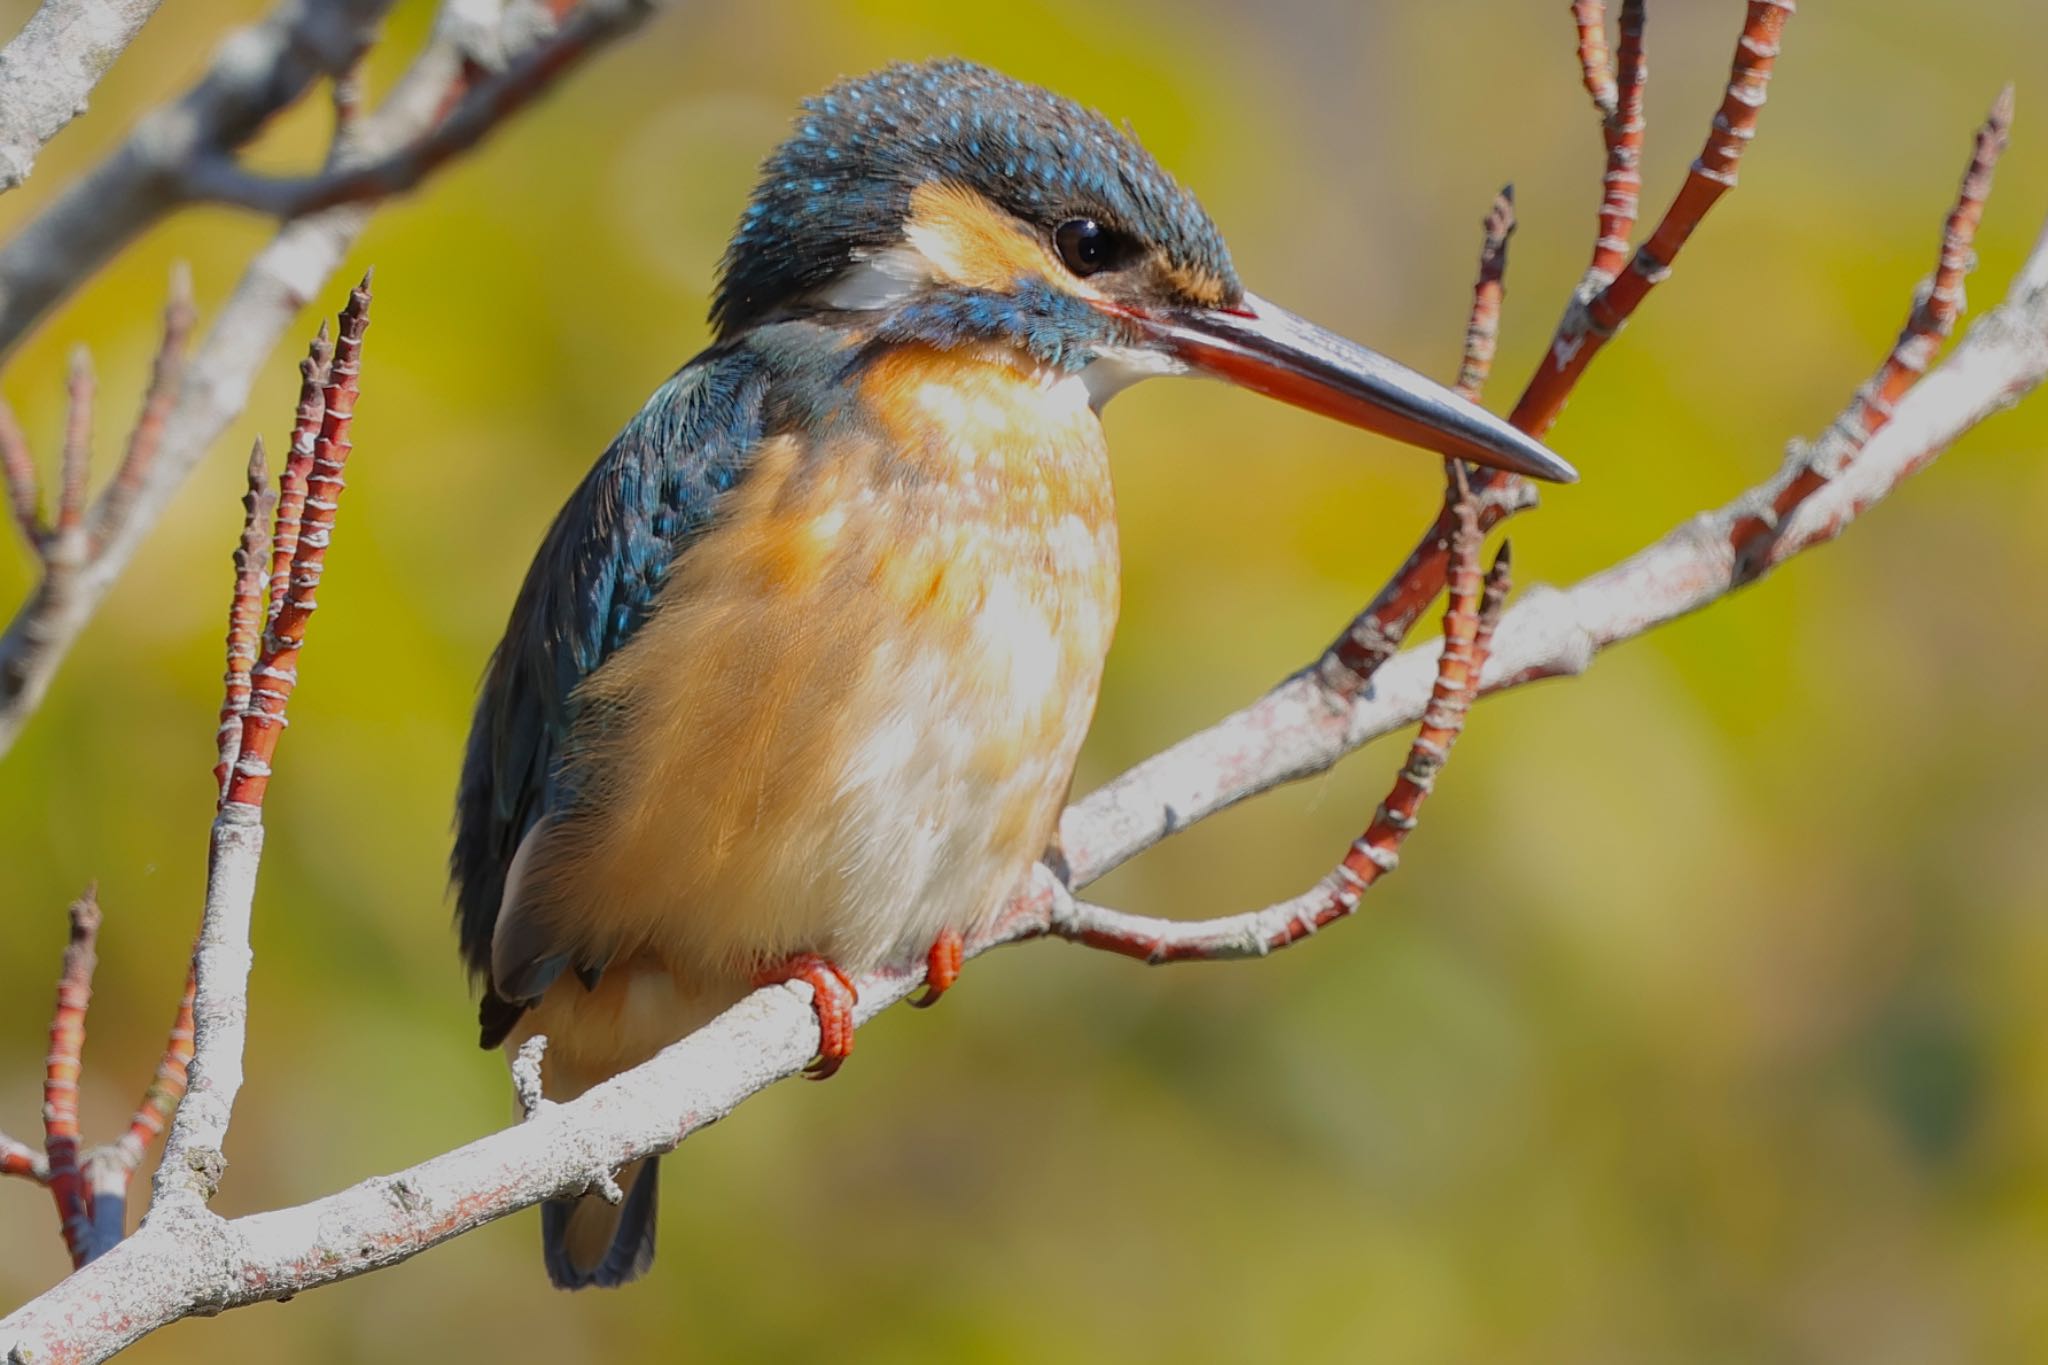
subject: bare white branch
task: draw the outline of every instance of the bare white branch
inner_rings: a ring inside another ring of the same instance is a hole
[[[41,149],[74,118],[84,112],[90,92],[157,9],[162,0],[46,0],[18,34],[0,53],[0,193],[15,187],[27,178]]]
[[[151,1215],[181,1205],[202,1207],[213,1195],[225,1166],[224,1145],[234,1103],[242,1082],[247,1023],[248,976],[252,965],[250,926],[264,834],[259,809],[229,803],[217,816],[212,834],[208,880],[201,929],[195,949],[194,1052],[187,1073],[187,1091],[174,1116],[152,1190]]]
[[[516,55],[504,51],[504,17],[476,14],[477,4],[452,4],[445,10],[455,42],[494,74],[466,92],[460,104],[426,133],[406,145],[385,149],[381,155],[306,177],[275,177],[248,170],[226,153],[198,158],[187,167],[182,187],[189,198],[232,204],[286,219],[339,204],[390,197],[416,187],[446,161],[472,148],[511,113],[549,87],[554,76],[570,61],[627,35],[655,13],[660,0],[585,0],[556,30]],[[491,41],[479,41],[479,30],[491,34]]]
[[[774,986],[756,992],[688,1039],[567,1104],[533,1106],[525,1120],[441,1156],[299,1207],[223,1220],[192,1198],[167,1200],[129,1240],[0,1321],[0,1348],[28,1360],[97,1361],[175,1319],[280,1297],[395,1264],[432,1246],[547,1198],[603,1189],[619,1165],[672,1148],[774,1082],[802,1071],[816,1044],[816,1022],[800,994]],[[1247,709],[1137,769],[1068,810],[1062,828],[1076,886],[1087,883],[1172,832],[1260,791],[1329,766],[1358,745],[1418,718],[1427,702],[1439,647],[1425,644],[1394,659],[1357,703],[1336,707],[1299,674]],[[1945,363],[1912,389],[1844,476],[1822,487],[1797,511],[1759,566],[1766,568],[1831,537],[1983,419],[2009,405],[2048,376],[2048,231],[2001,304],[1976,324]],[[1750,495],[1691,522],[1624,562],[1569,589],[1535,591],[1501,619],[1486,680],[1493,690],[1584,668],[1598,651],[1714,601],[1753,579],[1728,546],[1728,530],[1755,499]],[[1192,942],[1245,929],[1244,916],[1195,923],[1150,919],[1076,902],[1046,867],[1035,867],[995,927],[966,945],[969,956],[1028,937],[1105,934]],[[856,1021],[865,1022],[921,985],[925,963],[916,960],[860,979]],[[217,1137],[217,1119],[195,1118],[192,1133]]]
[[[85,282],[119,250],[183,202],[178,180],[183,168],[202,155],[242,145],[274,114],[298,100],[317,78],[346,70],[367,45],[391,0],[286,0],[269,18],[224,39],[205,75],[184,96],[144,117],[112,155],[72,185],[0,249],[0,359],[6,358],[47,311]]]

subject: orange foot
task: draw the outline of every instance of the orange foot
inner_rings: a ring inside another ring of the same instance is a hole
[[[964,944],[961,934],[956,930],[949,928],[942,931],[932,945],[928,954],[926,991],[911,1003],[918,1008],[926,1008],[936,1003],[957,980],[964,960]]]
[[[814,1080],[824,1080],[835,1074],[852,1050],[854,1035],[853,1008],[859,998],[851,980],[834,962],[816,953],[799,953],[754,975],[755,987],[801,980],[812,987],[813,1005],[819,1027],[819,1051],[804,1074]]]

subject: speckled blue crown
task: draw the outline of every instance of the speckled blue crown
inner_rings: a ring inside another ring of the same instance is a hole
[[[721,334],[732,334],[836,278],[863,249],[885,248],[899,241],[913,188],[936,179],[961,182],[1028,221],[1049,224],[1071,217],[1091,217],[1160,246],[1175,266],[1215,276],[1236,293],[1236,277],[1221,236],[1203,209],[1142,147],[1100,115],[1060,96],[966,61],[896,65],[862,78],[844,81],[806,102],[794,134],[765,162],[762,177],[723,261],[710,318]]]

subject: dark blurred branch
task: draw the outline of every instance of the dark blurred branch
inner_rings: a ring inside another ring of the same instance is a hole
[[[294,178],[269,176],[246,169],[226,154],[205,157],[187,168],[184,185],[190,198],[226,203],[287,219],[342,204],[380,199],[411,190],[448,161],[472,149],[515,112],[545,92],[580,59],[633,31],[656,11],[660,0],[584,0],[562,23],[558,30],[468,89],[446,117],[414,139],[371,160],[314,175]]]
[[[13,188],[27,178],[41,149],[85,108],[89,94],[159,6],[162,0],[46,0],[0,54],[0,193]]]
[[[245,144],[276,114],[296,102],[318,79],[346,70],[369,45],[391,0],[285,0],[266,21],[235,34],[222,44],[204,76],[182,97],[146,115],[108,158],[72,184],[0,248],[0,361],[6,358],[46,312],[88,280],[125,245],[183,203],[182,173],[199,158]]]
[[[60,663],[185,478],[247,401],[250,385],[293,319],[336,270],[362,230],[375,201],[420,179],[474,145],[586,56],[643,21],[661,0],[546,0],[540,32],[507,16],[480,31],[477,4],[453,0],[442,6],[432,40],[374,111],[361,109],[355,73],[392,0],[283,0],[268,19],[225,40],[204,77],[182,97],[144,117],[110,157],[70,187],[0,247],[0,363],[38,322],[134,239],[179,208],[208,196],[199,188],[268,122],[324,79],[336,87],[337,133],[320,184],[336,176],[353,188],[316,212],[312,198],[280,207],[295,215],[252,262],[191,359],[167,377],[160,369],[124,463],[59,594],[39,589],[0,636],[0,756],[44,697]],[[7,419],[0,416],[0,461],[17,519],[35,499]]]

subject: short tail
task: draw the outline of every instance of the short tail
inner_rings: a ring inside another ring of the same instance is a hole
[[[555,1287],[572,1290],[590,1287],[619,1287],[641,1277],[651,1266],[655,1251],[658,1157],[650,1157],[621,1169],[619,1180],[626,1194],[616,1207],[595,1194],[545,1201],[541,1208],[543,1249],[547,1272]]]

